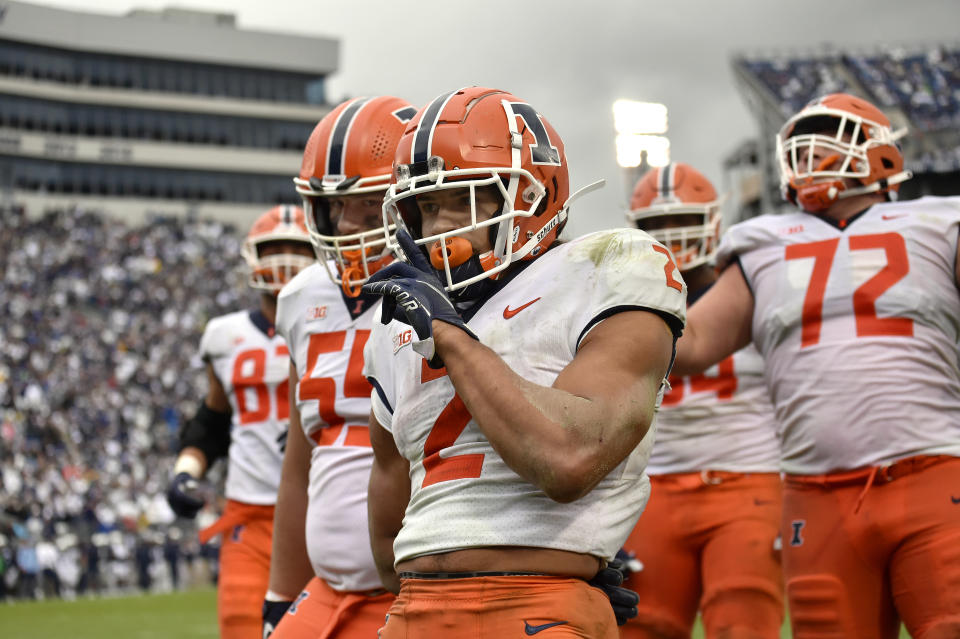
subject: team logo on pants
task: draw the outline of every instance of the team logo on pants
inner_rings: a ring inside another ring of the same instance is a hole
[[[799,546],[803,545],[804,541],[801,535],[801,531],[805,524],[805,520],[795,520],[791,522],[792,530],[792,535],[790,543],[791,546]]]

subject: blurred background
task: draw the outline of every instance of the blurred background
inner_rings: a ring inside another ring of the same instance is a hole
[[[255,304],[241,268],[240,243],[254,217],[277,203],[298,203],[291,179],[299,169],[302,147],[315,123],[342,99],[358,95],[394,94],[421,105],[442,91],[473,84],[503,88],[528,101],[556,127],[565,142],[574,187],[604,177],[608,187],[575,205],[565,236],[623,225],[628,192],[644,170],[671,160],[693,163],[726,193],[725,223],[781,209],[772,140],[785,119],[813,97],[839,90],[862,95],[882,108],[896,125],[910,128],[903,150],[915,178],[901,188],[901,198],[960,193],[960,4],[952,1],[810,1],[788,5],[760,0],[641,2],[414,2],[208,1],[176,5],[146,0],[31,2],[0,1],[0,600],[178,589],[216,580],[216,548],[197,545],[194,525],[175,522],[164,498],[180,425],[191,415],[206,388],[196,349],[207,318]],[[217,517],[213,501],[198,523]]]

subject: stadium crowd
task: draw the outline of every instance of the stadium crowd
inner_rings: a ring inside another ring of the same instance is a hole
[[[891,47],[876,53],[811,56],[786,59],[762,59],[747,61],[746,65],[779,99],[784,116],[796,113],[812,96],[855,90],[850,80],[855,78],[883,108],[900,108],[909,119],[914,130],[927,131],[960,126],[960,49],[943,46],[933,46],[926,50],[909,52],[901,48]]]
[[[243,272],[238,272],[240,239],[232,228],[216,223],[155,218],[138,227],[80,210],[50,210],[37,217],[15,205],[0,209],[0,324],[0,503],[0,598],[135,588],[174,587],[181,583],[180,569],[199,556],[210,560],[198,573],[215,575],[215,548],[199,548],[191,522],[169,526],[175,520],[164,497],[166,474],[153,471],[170,468],[176,430],[195,402],[196,386],[204,374],[195,353],[206,318],[240,307],[247,292]],[[216,516],[212,508],[198,521],[201,526]]]

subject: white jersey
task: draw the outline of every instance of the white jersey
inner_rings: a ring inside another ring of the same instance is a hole
[[[806,213],[763,216],[732,227],[724,237],[718,254],[721,264],[738,256],[746,280],[754,295],[753,338],[766,361],[768,383],[782,432],[783,469],[788,473],[813,474],[889,463],[912,455],[960,455],[960,375],[958,371],[957,344],[960,331],[960,304],[954,271],[960,225],[960,198],[931,198],[874,205],[842,229]]]
[[[367,491],[373,455],[369,437],[370,385],[362,375],[363,349],[380,304],[374,305],[368,296],[350,301],[362,312],[352,320],[338,286],[332,282],[322,265],[314,264],[299,272],[282,290],[278,299],[277,329],[287,340],[298,377],[296,402],[303,431],[312,443],[306,528],[307,549],[315,574],[338,591],[365,591],[382,587],[373,559],[368,533],[367,512]]]
[[[647,470],[648,475],[695,472],[708,469],[735,472],[779,472],[779,446],[776,421],[764,379],[764,361],[754,346],[749,345],[700,374],[692,376],[670,376],[671,390],[664,395],[658,415],[656,441]]]
[[[365,374],[376,381],[372,407],[379,422],[392,433],[399,451],[411,464],[411,498],[394,549],[397,562],[423,555],[474,547],[507,546],[537,546],[611,558],[632,530],[649,497],[649,482],[644,472],[655,430],[653,426],[639,446],[586,496],[562,505],[516,474],[496,453],[464,406],[444,370],[435,371],[410,347],[414,336],[409,326],[395,321],[386,326],[375,324],[365,352]],[[593,326],[616,312],[643,309],[663,315],[679,331],[685,318],[686,289],[666,250],[641,230],[625,229],[591,234],[549,250],[488,299],[467,322],[472,331],[524,379],[548,387],[572,360],[582,339]]]
[[[282,448],[288,425],[288,357],[287,348],[282,338],[273,334],[272,328],[259,311],[240,311],[214,318],[208,322],[201,340],[200,351],[202,359],[211,365],[228,398],[232,411],[231,441],[229,449],[225,494],[228,499],[256,505],[275,505],[282,464]]]

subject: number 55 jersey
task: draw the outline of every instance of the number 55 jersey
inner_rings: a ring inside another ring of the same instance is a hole
[[[537,546],[611,558],[631,531],[649,496],[649,482],[644,472],[656,427],[652,426],[639,446],[587,495],[571,503],[559,504],[514,472],[494,450],[458,395],[444,369],[431,370],[410,346],[416,337],[408,325],[395,321],[383,326],[376,322],[365,352],[365,374],[374,381],[373,412],[382,426],[391,432],[400,452],[411,464],[411,498],[394,549],[397,562],[428,554],[472,547]],[[602,320],[621,311],[645,310],[660,315],[678,336],[685,319],[686,289],[667,250],[642,231],[624,229],[591,234],[550,249],[464,317],[470,329],[516,373],[534,383],[549,387],[575,356],[583,337]]]
[[[960,455],[960,381],[957,346],[960,331],[960,306],[955,273],[960,212],[960,198],[925,198],[913,201],[876,204],[839,227],[807,213],[764,216],[733,226],[723,238],[718,258],[719,265],[737,258],[754,297],[753,337],[766,362],[771,397],[781,426],[782,467],[786,473],[805,475],[884,464],[915,455]]]
[[[377,309],[369,297],[363,296],[345,301],[340,288],[332,283],[321,264],[314,264],[298,273],[283,289],[278,299],[277,330],[286,337],[299,380],[295,396],[303,432],[312,444],[309,481],[309,497],[306,516],[307,549],[315,574],[336,591],[367,591],[383,588],[374,564],[367,529],[367,489],[373,454],[369,439],[370,385],[362,375],[363,353]]]

